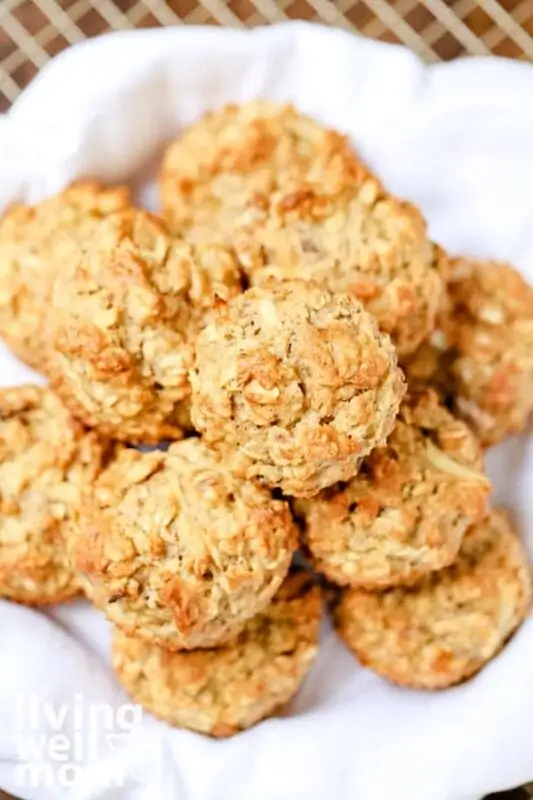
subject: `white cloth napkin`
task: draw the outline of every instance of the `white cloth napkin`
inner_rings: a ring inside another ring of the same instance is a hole
[[[55,59],[23,94],[0,127],[0,208],[18,197],[36,200],[76,178],[95,176],[107,181],[135,180],[145,201],[156,203],[152,178],[164,143],[207,109],[256,97],[293,101],[300,109],[347,133],[392,190],[422,205],[433,237],[453,252],[508,258],[533,280],[533,66],[492,59],[471,59],[426,67],[407,51],[316,26],[294,24],[247,32],[194,28],[113,34],[81,45]],[[140,723],[112,675],[108,661],[108,626],[102,617],[82,602],[41,612],[2,602],[0,606],[0,785],[23,798],[89,800],[323,800],[328,797],[350,800],[467,800],[533,779],[533,618],[528,621],[499,657],[474,680],[453,690],[432,694],[397,689],[357,665],[326,625],[319,659],[286,718],[270,720],[227,741],[216,741],[163,725],[146,713]],[[533,553],[533,447],[519,438],[490,453],[490,472],[496,480],[495,499],[510,506]],[[0,385],[17,384],[35,377],[2,349],[0,353]],[[20,759],[30,760],[32,770],[20,771]]]

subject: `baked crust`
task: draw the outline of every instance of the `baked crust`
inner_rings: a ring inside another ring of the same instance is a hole
[[[410,589],[399,588],[380,593],[372,593],[352,588],[345,591],[335,613],[337,631],[360,661],[389,680],[401,685],[425,689],[441,689],[460,682],[473,675],[495,656],[528,613],[531,605],[531,574],[523,546],[513,531],[505,512],[493,511],[485,520],[472,527],[466,535],[457,562],[446,569],[433,573],[417,586]]]
[[[206,115],[167,150],[161,174],[161,193],[164,212],[173,230],[195,241],[217,240],[233,244],[252,284],[257,285],[269,280],[312,280],[321,282],[333,292],[350,292],[363,303],[396,344],[400,357],[413,351],[431,331],[443,286],[437,265],[442,252],[428,240],[425,221],[417,207],[391,196],[353,151],[347,137],[326,128],[287,105],[256,101],[239,106],[231,105]]]
[[[403,364],[410,386],[432,385],[455,410],[475,431],[485,447],[496,444],[512,434],[523,431],[533,410],[533,291],[514,268],[502,262],[462,259],[450,259],[446,301],[438,314],[436,329],[409,361]]]
[[[322,603],[319,588],[306,586],[303,576],[291,576],[285,582],[270,605],[248,622],[242,632],[225,646],[214,649],[188,652],[172,652],[128,636],[117,627],[114,632],[112,662],[119,679],[132,698],[161,719],[170,724],[218,737],[226,737],[245,729],[274,714],[290,700],[300,687],[316,656]]]
[[[311,496],[330,484],[353,477],[363,457],[385,440],[392,428],[404,390],[403,376],[397,365],[396,354],[388,336],[380,333],[372,318],[351,295],[334,294],[312,283],[288,282],[252,288],[221,307],[213,321],[197,337],[196,364],[190,378],[193,386],[192,420],[208,442],[230,449],[233,469],[247,479],[253,478],[293,496]]]
[[[171,238],[162,222],[150,214],[133,209],[103,222],[90,245],[80,256],[67,280],[56,282],[53,295],[52,352],[48,368],[52,384],[64,401],[81,420],[113,438],[138,443],[158,443],[161,439],[178,439],[189,425],[189,370],[193,362],[195,336],[207,319],[216,301],[226,300],[241,290],[240,273],[230,250],[215,246],[193,247]]]
[[[230,474],[226,464],[197,437],[174,443],[167,451],[142,452],[118,446],[115,458],[88,493],[77,519],[77,531],[73,543],[73,556],[88,597],[116,624],[131,634],[174,650],[216,646],[234,636],[254,614],[266,606],[285,578],[297,543],[297,533],[286,502],[272,499],[269,492],[249,482],[241,481]]]
[[[480,445],[466,424],[454,418],[439,402],[435,392],[428,390],[404,400],[394,428],[385,445],[377,448],[366,458],[359,473],[348,483],[326,490],[317,497],[301,503],[306,519],[305,539],[316,568],[336,584],[358,586],[370,589],[412,584],[428,573],[450,565],[456,557],[467,529],[486,515],[490,483],[484,472]]]
[[[108,446],[96,433],[88,431],[71,417],[68,411],[50,390],[34,386],[0,389],[0,596],[22,603],[31,604],[57,603],[66,600],[79,592],[79,585],[67,553],[67,541],[71,533],[70,525],[85,485],[94,480],[102,467]]]
[[[451,367],[455,405],[460,415],[472,425],[486,446],[495,444],[507,436],[523,430],[533,409],[533,291],[518,272],[509,265],[499,262],[488,262],[459,259],[452,263],[452,279],[448,285],[454,311],[453,321],[455,334],[453,342],[455,357]]]
[[[123,186],[107,187],[96,181],[83,181],[74,184],[58,194],[32,207],[22,204],[13,205],[0,220],[0,335],[18,357],[42,372],[47,348],[46,328],[54,281],[90,237],[101,220],[112,214],[131,207],[130,190]]]

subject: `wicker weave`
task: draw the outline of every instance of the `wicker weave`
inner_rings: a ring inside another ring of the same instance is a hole
[[[377,39],[404,43],[428,61],[452,58],[462,54],[484,55],[491,53],[533,60],[533,0],[447,0],[394,0],[390,3],[383,0],[335,0],[209,0],[0,0],[0,111],[5,110],[21,90],[51,57],[67,46],[107,30],[180,24],[216,24],[226,26],[245,27],[291,19],[313,20],[357,31]]]

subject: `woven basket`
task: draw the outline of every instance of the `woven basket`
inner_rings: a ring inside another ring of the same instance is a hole
[[[5,110],[48,59],[69,45],[108,30],[181,24],[214,24],[237,27],[246,27],[292,19],[312,20],[353,30],[377,39],[406,44],[427,61],[446,60],[463,54],[484,55],[492,53],[518,58],[533,60],[533,0],[450,0],[392,0],[366,0],[358,2],[349,0],[247,0],[133,0],[0,0],[0,111]]]

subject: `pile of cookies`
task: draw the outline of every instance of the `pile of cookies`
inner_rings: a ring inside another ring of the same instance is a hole
[[[510,265],[452,258],[430,240],[420,210],[390,195],[354,152],[346,138],[286,106],[255,102],[210,113],[169,146],[160,172],[161,218],[136,207],[129,190],[85,180],[36,205],[9,208],[0,222],[0,334],[15,354],[48,377],[50,388],[30,386],[0,390],[0,596],[25,604],[59,603],[83,593],[114,625],[112,661],[119,679],[134,699],[169,723],[216,736],[227,736],[279,711],[298,690],[317,653],[324,587],[337,632],[361,662],[395,683],[428,689],[448,687],[474,674],[496,654],[529,612],[532,582],[525,553],[504,512],[489,508],[490,483],[483,469],[484,449],[525,428],[533,405],[533,292]]]

